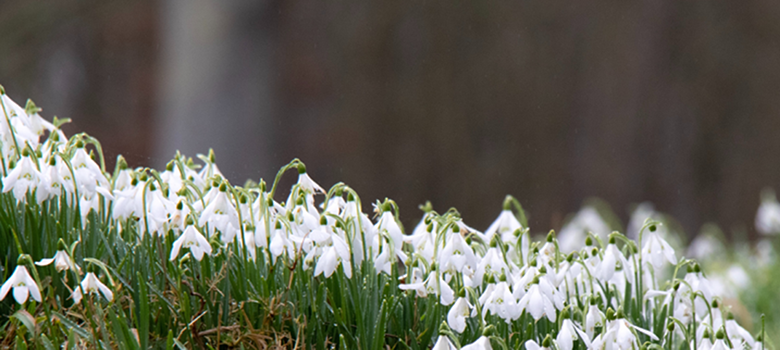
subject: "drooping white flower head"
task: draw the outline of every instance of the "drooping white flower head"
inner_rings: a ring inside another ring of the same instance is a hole
[[[35,300],[39,302],[42,300],[39,287],[35,281],[30,275],[24,265],[17,265],[13,273],[0,288],[0,300],[3,300],[11,289],[13,290],[14,299],[20,304],[24,304],[27,300],[29,295]]]
[[[769,190],[765,190],[762,194],[762,202],[755,217],[755,223],[757,231],[765,235],[772,234],[780,234],[780,202],[778,202],[773,191]]]
[[[77,266],[73,260],[66,251],[62,250],[58,250],[52,258],[45,258],[40,261],[35,263],[35,265],[42,266],[48,266],[53,262],[57,271],[61,272],[65,270],[69,269],[76,272],[80,272],[80,267]]]
[[[305,166],[301,165],[298,166],[299,177],[298,178],[298,184],[303,191],[309,194],[321,193],[325,194],[325,190],[313,180],[312,180],[310,176],[307,174]]]
[[[198,221],[198,226],[202,227],[209,226],[209,236],[213,235],[215,229],[220,231],[222,235],[221,237],[223,242],[230,243],[238,232],[240,227],[237,210],[228,196],[226,183],[219,186],[219,191],[215,196],[211,202],[209,202],[203,210]]]
[[[561,350],[572,350],[574,343],[578,338],[583,340],[586,347],[590,348],[591,344],[590,341],[589,336],[582,331],[579,326],[567,318],[564,318],[562,323],[561,328],[556,338],[556,342]]]
[[[23,156],[13,169],[2,179],[3,185],[2,192],[5,193],[12,191],[17,202],[21,202],[26,201],[26,194],[36,190],[44,181],[43,175],[40,172],[29,156]],[[36,194],[37,200],[39,204],[43,202],[43,200],[47,198],[48,194],[43,186]]]
[[[648,231],[643,238],[646,238],[646,242],[642,249],[642,256],[644,261],[651,264],[657,270],[664,268],[664,262],[667,261],[673,265],[677,263],[674,250],[656,231]]]
[[[332,244],[323,248],[324,251],[320,257],[315,268],[314,277],[324,273],[326,277],[330,277],[335,271],[338,266],[341,265],[347,278],[352,278],[349,247],[343,239],[337,235],[331,235]]]
[[[474,342],[470,344],[466,345],[461,348],[461,350],[492,350],[492,345],[491,347],[490,341],[486,336],[482,336],[479,338]]]
[[[457,349],[452,343],[447,336],[440,335],[434,345],[432,349],[433,350],[455,350]]]
[[[98,279],[94,273],[88,272],[85,277],[77,288],[73,291],[72,298],[76,304],[80,303],[84,292],[91,294],[102,294],[109,302],[113,300],[113,292],[104,284]]]
[[[562,228],[558,237],[560,250],[565,253],[568,253],[578,249],[583,243],[588,232],[592,232],[603,240],[606,239],[610,231],[609,225],[604,221],[596,209],[590,206],[584,206],[567,225]]]
[[[468,301],[464,297],[459,297],[450,309],[447,315],[447,322],[450,327],[454,330],[459,333],[463,333],[466,327],[466,319],[472,312],[472,307]]]
[[[210,255],[212,251],[212,248],[208,241],[194,226],[191,225],[186,228],[182,234],[173,244],[170,256],[171,261],[175,260],[178,256],[181,248],[189,248],[193,256],[197,261],[201,260],[204,254]]]
[[[485,314],[490,313],[498,316],[505,320],[505,322],[509,323],[520,316],[522,309],[513,296],[508,286],[507,282],[503,282],[496,283],[494,288],[489,288],[483,293],[480,302],[483,302],[483,306],[486,311]]]

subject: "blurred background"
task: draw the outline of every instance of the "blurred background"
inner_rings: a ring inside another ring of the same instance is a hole
[[[662,0],[628,2],[554,1],[491,2],[485,1],[426,2],[210,1],[98,1],[54,0],[28,2],[0,1],[0,82],[17,103],[32,97],[48,120],[55,115],[74,119],[65,129],[68,134],[84,131],[99,138],[110,162],[122,153],[133,166],[163,167],[177,149],[190,156],[214,149],[222,172],[234,183],[273,177],[280,167],[297,156],[307,164],[310,174],[326,188],[341,180],[356,189],[367,203],[390,196],[400,204],[407,230],[422,216],[416,206],[429,200],[439,212],[455,206],[472,226],[484,230],[498,214],[505,194],[515,195],[526,208],[534,232],[556,229],[589,198],[595,196],[607,201],[625,224],[632,204],[648,201],[677,218],[690,238],[707,222],[715,222],[740,241],[757,237],[753,223],[762,187],[780,188],[780,56],[780,2],[751,0],[729,3]]]

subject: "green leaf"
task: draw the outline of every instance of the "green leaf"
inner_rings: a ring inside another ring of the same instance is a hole
[[[52,342],[50,341],[46,335],[47,334],[41,334],[41,339],[40,337],[41,342],[46,350],[56,350],[56,349]]]
[[[12,317],[17,319],[24,325],[27,330],[30,339],[35,339],[35,334],[36,324],[35,320],[31,314],[25,310],[22,309],[13,314]]]
[[[89,340],[92,338],[89,333],[81,327],[75,323],[59,313],[53,312],[52,314],[58,318],[61,323],[66,326],[67,329],[73,331],[77,335],[82,338]],[[71,346],[71,342],[69,340],[69,346]]]
[[[139,287],[138,300],[136,300],[138,307],[137,327],[139,335],[141,349],[148,349],[149,329],[149,304],[146,281],[141,276],[140,272],[136,272]]]

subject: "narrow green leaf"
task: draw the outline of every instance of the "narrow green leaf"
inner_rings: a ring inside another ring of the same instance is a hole
[[[139,287],[138,300],[136,300],[138,307],[137,320],[136,325],[138,332],[141,349],[148,349],[149,329],[149,307],[148,303],[149,301],[147,291],[147,284],[138,271],[136,275]]]
[[[31,314],[25,310],[22,309],[13,314],[12,317],[20,321],[25,327],[30,338],[30,339],[34,339],[35,337],[36,322]]]

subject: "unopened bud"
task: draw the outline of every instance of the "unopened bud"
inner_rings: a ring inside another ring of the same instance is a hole
[[[552,344],[552,339],[550,335],[548,333],[542,342],[542,347],[545,348],[550,348]]]

